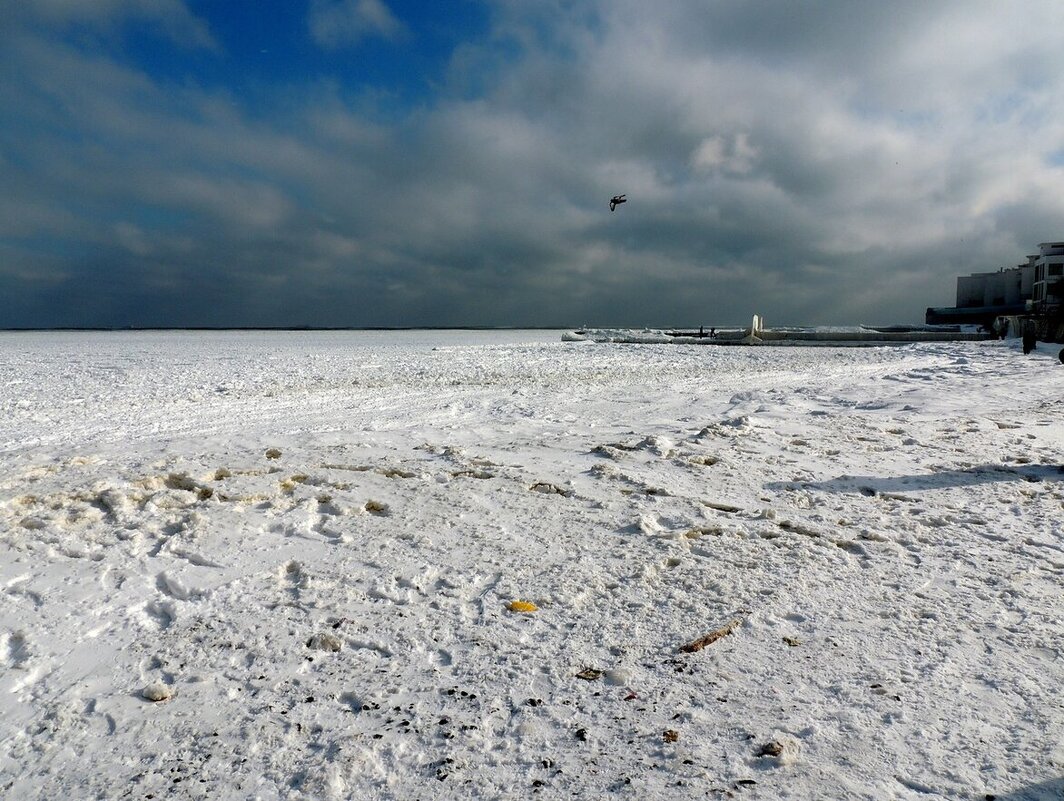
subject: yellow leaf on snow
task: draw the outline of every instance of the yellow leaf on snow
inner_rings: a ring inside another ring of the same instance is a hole
[[[529,613],[538,611],[538,607],[534,603],[518,600],[514,600],[508,605],[508,609],[513,612]]]

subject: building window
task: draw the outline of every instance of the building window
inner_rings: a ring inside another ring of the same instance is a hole
[[[1064,265],[1060,264],[1049,264],[1048,267],[1048,276],[1061,276],[1064,269]]]

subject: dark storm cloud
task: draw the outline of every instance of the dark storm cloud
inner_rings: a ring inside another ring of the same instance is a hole
[[[673,2],[494,3],[489,32],[460,46],[437,96],[414,107],[325,75],[278,87],[265,110],[227,87],[145,72],[123,56],[121,31],[131,19],[204,58],[222,58],[227,44],[178,0],[114,0],[94,5],[48,0],[37,5],[2,3],[11,21],[0,37],[0,325],[439,325],[443,324],[652,325],[741,323],[755,310],[780,323],[844,323],[921,319],[924,306],[951,303],[956,274],[1015,264],[1040,241],[1064,236],[1060,179],[1062,54],[1029,47],[1033,36],[1064,21],[1053,2],[904,4]],[[380,1],[309,3],[306,35],[328,50],[357,48],[368,36],[416,47],[417,31],[388,4]],[[611,214],[605,200],[626,191],[631,201]]]

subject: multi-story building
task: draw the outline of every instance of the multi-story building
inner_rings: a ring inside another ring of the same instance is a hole
[[[1064,242],[1048,242],[1039,244],[1039,253],[1027,257],[1027,263],[993,272],[979,273],[957,277],[956,307],[933,307],[926,310],[926,322],[930,324],[961,323],[979,324],[990,328],[998,317],[1029,315],[1059,315],[1064,301]]]
[[[1064,241],[1039,244],[1040,254],[1031,258],[1034,271],[1032,300],[1034,312],[1050,312],[1059,310],[1064,299]]]

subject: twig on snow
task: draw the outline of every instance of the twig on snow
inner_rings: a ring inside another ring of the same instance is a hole
[[[679,650],[686,653],[693,653],[699,651],[731,633],[742,624],[743,618],[736,618],[719,628],[680,647]]]

